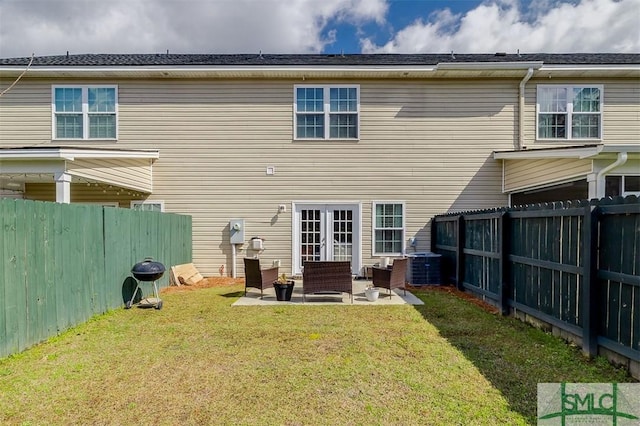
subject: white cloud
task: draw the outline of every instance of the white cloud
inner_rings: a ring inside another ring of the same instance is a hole
[[[447,53],[452,50],[461,53],[489,53],[497,51],[548,52],[640,52],[640,0],[488,0],[468,12],[455,14],[448,9],[437,10],[396,31],[393,22],[387,22],[388,10],[394,4],[387,0],[4,0],[0,0],[0,57],[7,57],[72,53],[157,53],[169,50],[176,53],[297,53],[317,53],[338,47],[356,33],[363,52],[426,53]],[[415,1],[417,13],[433,3]],[[382,32],[387,34],[385,39],[380,39]]]
[[[260,51],[271,53],[306,53],[321,52],[325,46],[335,41],[335,33],[326,27],[330,21],[358,26],[368,22],[384,23],[388,5],[385,0],[124,0],[0,0],[0,56],[5,57],[54,54],[73,53],[151,53],[169,51],[179,53],[251,53]]]
[[[577,3],[539,1],[532,3],[528,10],[521,10],[517,0],[491,0],[463,14],[454,15],[447,9],[431,15],[427,21],[419,19],[396,33],[391,40],[379,46],[370,38],[361,38],[362,51],[368,53],[380,52],[393,53],[446,53],[452,51],[463,53],[490,53],[499,51],[514,52],[518,49],[523,52],[545,52],[550,53],[573,52],[640,52],[640,0],[583,0]]]

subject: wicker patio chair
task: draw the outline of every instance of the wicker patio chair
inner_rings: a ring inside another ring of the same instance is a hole
[[[274,267],[263,269],[261,269],[259,259],[244,258],[245,276],[245,297],[247,292],[247,287],[258,288],[261,292],[261,299],[263,296],[263,291],[268,288],[273,287],[273,283],[278,280],[278,267]]]
[[[408,260],[407,258],[395,259],[391,267],[388,268],[372,267],[372,274],[373,286],[388,289],[390,298],[392,295],[392,289],[397,288],[403,288],[405,296],[406,294],[406,276]]]
[[[305,295],[308,294],[323,292],[344,292],[350,294],[351,298],[351,303],[353,303],[353,292],[351,266],[350,261],[308,261],[304,263],[303,276],[303,302],[305,302]]]

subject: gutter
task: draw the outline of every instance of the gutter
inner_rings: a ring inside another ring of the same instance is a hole
[[[625,151],[618,153],[618,157],[616,161],[602,169],[597,173],[596,178],[596,198],[600,199],[601,198],[605,197],[605,177],[608,172],[626,163],[629,154]]]
[[[533,68],[529,68],[526,74],[519,84],[519,97],[518,120],[518,137],[516,143],[516,150],[522,150],[524,146],[524,118],[525,96],[525,86],[528,81],[532,77],[534,70]]]

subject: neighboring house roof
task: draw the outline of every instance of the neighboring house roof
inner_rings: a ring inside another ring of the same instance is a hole
[[[260,54],[86,54],[34,57],[29,70],[29,75],[40,77],[58,77],[63,76],[107,78],[115,77],[140,78],[304,78],[466,78],[470,77],[497,78],[513,78],[522,77],[528,69],[534,69],[538,75],[545,77],[553,76],[612,77],[634,78],[640,76],[640,54],[594,53],[552,54],[455,54]],[[32,58],[0,58],[0,75],[9,77],[21,74]]]

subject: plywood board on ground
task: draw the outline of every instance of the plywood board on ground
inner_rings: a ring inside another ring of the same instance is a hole
[[[197,283],[203,279],[203,277],[198,271],[192,262],[187,264],[177,265],[171,267],[171,280],[174,281],[175,285],[193,285]]]

